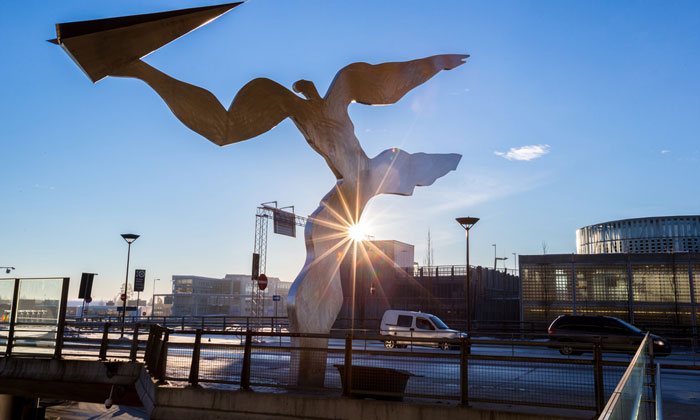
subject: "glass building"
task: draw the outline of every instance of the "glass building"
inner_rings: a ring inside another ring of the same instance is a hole
[[[577,247],[577,254],[624,253],[696,252],[700,252],[700,215],[689,216],[650,217],[646,218],[627,219],[596,224],[584,227],[576,231]]]
[[[166,303],[172,303],[172,316],[203,316],[212,315],[251,316],[251,296],[254,285],[249,274],[228,274],[223,278],[219,278],[185,275],[173,275],[172,280],[172,294],[157,294],[165,299]],[[286,299],[291,283],[283,282],[275,277],[268,277],[268,285],[264,294],[266,316],[286,316]],[[280,301],[272,301],[275,295],[280,295]]]
[[[662,327],[687,328],[689,334],[700,321],[697,304],[700,296],[696,280],[700,274],[700,253],[692,252],[622,253],[538,255],[524,255],[519,258],[522,287],[522,321],[549,323],[560,314],[599,315],[614,316],[632,323],[642,328]]]

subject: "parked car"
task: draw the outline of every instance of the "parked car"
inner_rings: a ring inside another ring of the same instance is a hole
[[[570,355],[583,354],[582,350],[575,349],[566,343],[591,343],[600,339],[603,344],[634,345],[638,346],[646,334],[638,328],[624,321],[614,317],[602,316],[562,315],[554,320],[549,327],[548,334],[550,341],[558,344],[553,348],[559,348],[560,353],[564,355]],[[670,354],[671,350],[669,343],[664,339],[654,334],[650,334],[653,343],[654,354],[662,356]]]
[[[467,335],[450,328],[441,320],[437,317],[427,313],[399,310],[387,310],[383,315],[380,326],[380,335],[387,336],[384,342],[385,348],[405,347],[409,344],[439,347],[444,350],[448,350],[454,346],[449,343],[440,339],[447,340],[458,339]],[[434,338],[435,342],[412,342],[410,338]]]

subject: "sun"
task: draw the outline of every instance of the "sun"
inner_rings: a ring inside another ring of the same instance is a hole
[[[347,233],[350,238],[351,239],[356,242],[360,242],[368,239],[369,234],[366,226],[361,222],[361,221],[348,227]]]

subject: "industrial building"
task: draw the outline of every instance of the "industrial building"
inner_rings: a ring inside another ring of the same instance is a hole
[[[251,280],[250,274],[228,274],[222,278],[217,278],[187,275],[173,275],[172,280],[172,293],[156,295],[164,297],[165,303],[172,303],[172,316],[205,316],[210,315],[251,316],[251,296],[253,287],[257,287]],[[264,306],[264,312],[266,316],[286,316],[286,300],[291,283],[282,281],[275,277],[268,277],[268,285],[264,292],[264,298],[260,304]],[[281,296],[279,301],[272,300],[275,295]]]
[[[547,324],[560,314],[583,314],[615,316],[643,328],[653,328],[657,331],[665,329],[681,333],[693,334],[700,320],[697,303],[700,297],[695,280],[700,274],[700,254],[697,247],[700,230],[700,216],[672,216],[621,220],[592,225],[576,231],[578,254],[524,255],[519,256],[522,288],[522,321]]]
[[[413,246],[396,241],[370,241],[363,244],[368,258],[358,255],[355,273],[353,277],[351,255],[347,255],[340,268],[344,299],[344,303],[335,325],[339,329],[350,328],[354,323],[355,329],[377,330],[383,313],[388,309],[400,309],[426,312],[436,315],[453,327],[464,329],[466,324],[466,266],[419,267],[413,263]],[[519,293],[519,282],[517,276],[481,267],[471,267],[470,285],[471,317],[473,326],[489,322],[518,321],[520,316]]]

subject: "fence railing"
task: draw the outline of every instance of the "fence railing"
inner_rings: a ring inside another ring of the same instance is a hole
[[[129,316],[124,319],[125,324],[139,324],[143,326],[150,325],[157,325],[175,330],[198,329],[205,331],[237,331],[243,333],[248,329],[280,332],[289,329],[288,317],[248,317],[215,315],[213,316]],[[68,326],[79,325],[99,324],[107,322],[114,324],[121,323],[123,319],[119,316],[88,316],[81,318],[66,318]]]
[[[601,420],[662,419],[660,383],[660,368],[654,363],[653,340],[647,333],[619,383],[612,394],[599,418]]]
[[[647,388],[659,377],[639,379],[653,365],[653,349],[648,337],[642,347],[605,344],[599,341],[592,343],[566,343],[576,352],[584,352],[583,356],[573,357],[557,355],[558,343],[541,341],[478,339],[463,338],[458,340],[411,337],[401,337],[402,348],[384,349],[385,335],[298,334],[268,330],[226,331],[205,331],[198,329],[165,328],[161,325],[76,323],[68,325],[53,352],[44,352],[37,346],[37,356],[81,358],[86,359],[143,361],[153,378],[178,384],[229,389],[253,389],[265,392],[277,388],[321,391],[326,394],[399,400],[403,399],[441,401],[465,404],[479,402],[554,407],[601,412],[611,394],[624,413],[624,403],[632,393],[637,399],[640,379]],[[296,381],[300,353],[325,367],[322,384],[312,387],[301,385]],[[295,338],[319,338],[316,346],[294,346]],[[637,350],[631,364],[618,357],[607,357],[612,352],[629,353]],[[652,396],[646,391],[635,401],[647,402]],[[32,346],[27,342],[21,355],[27,355]],[[652,410],[652,406],[637,405],[645,412]],[[690,368],[678,365],[663,365],[670,368]],[[37,336],[37,344],[45,339]],[[656,396],[661,395],[656,384]],[[655,408],[660,412],[660,402]]]
[[[321,391],[328,393],[396,400],[404,399],[453,401],[459,403],[484,402],[565,408],[600,412],[623,373],[626,362],[603,361],[601,343],[571,344],[579,350],[589,352],[592,356],[579,358],[553,357],[551,352],[536,352],[548,348],[551,344],[540,342],[523,342],[516,345],[511,342],[495,340],[439,340],[459,350],[432,350],[425,347],[435,345],[435,339],[410,338],[412,346],[405,349],[383,349],[382,336],[316,335],[248,331],[236,342],[223,342],[215,337],[226,337],[225,333],[215,332],[204,333],[200,330],[177,331],[152,325],[145,355],[146,367],[156,380],[199,386],[205,385],[217,388],[269,390],[279,388]],[[296,382],[295,352],[306,353],[307,357],[318,359],[325,368],[325,377],[322,387],[301,385]],[[294,347],[289,340],[295,337],[328,339],[328,347]],[[503,347],[512,347],[512,351],[502,352]],[[540,355],[526,355],[529,349]],[[499,348],[495,353],[485,349]]]

